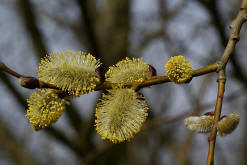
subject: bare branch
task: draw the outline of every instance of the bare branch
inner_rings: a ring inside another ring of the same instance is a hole
[[[14,71],[7,67],[4,63],[0,61],[0,70],[1,70],[17,78],[19,78],[24,77],[24,76]]]
[[[239,40],[240,39],[239,34],[242,26],[245,21],[247,21],[247,0],[243,0],[241,5],[240,10],[236,17],[233,21],[230,27],[231,29],[231,34],[224,52],[219,62],[220,65],[218,75],[218,92],[214,114],[215,114],[214,118],[215,122],[214,126],[209,137],[209,148],[208,152],[207,165],[213,165],[214,163],[214,151],[216,139],[217,129],[217,123],[219,120],[221,115],[222,105],[225,87],[226,78],[225,73],[225,67],[230,57],[234,51],[236,44]]]

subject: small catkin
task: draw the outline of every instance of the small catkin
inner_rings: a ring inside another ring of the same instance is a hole
[[[218,129],[217,134],[219,136],[225,136],[233,132],[237,127],[239,123],[240,119],[238,115],[236,114],[230,114],[226,116],[219,121],[217,125],[217,131]]]
[[[108,139],[114,143],[121,142],[131,139],[140,129],[142,125],[142,123],[146,120],[148,107],[146,102],[143,96],[137,93],[132,89],[127,89],[119,88],[117,89],[108,90],[109,94],[102,94],[102,98],[96,107],[96,119],[95,121],[96,131],[101,135],[102,139]]]
[[[213,127],[214,123],[214,116],[202,115],[204,116],[193,116],[187,117],[184,121],[185,126],[190,130],[193,131],[200,133],[209,133]]]
[[[34,130],[37,130],[48,127],[53,123],[57,121],[62,114],[66,107],[66,102],[65,100],[58,97],[58,95],[53,92],[55,90],[47,89],[40,89],[37,91],[32,93],[32,94],[28,100],[27,98],[28,105],[28,109],[26,115],[28,119]]]
[[[172,57],[171,57],[167,63],[166,62],[165,69],[166,73],[168,77],[172,82],[179,83],[184,83],[189,80],[192,76],[193,70],[192,72],[192,68],[188,60],[185,59],[184,56],[180,55]]]
[[[87,54],[81,51],[77,52],[73,52],[69,50],[59,53],[54,53],[42,59],[40,64],[37,70],[39,79],[43,81],[54,85],[60,88],[65,91],[66,91],[75,96],[78,96],[93,91],[96,86],[100,81],[99,75],[97,74],[96,69],[100,66],[100,62],[94,58],[91,54]]]
[[[116,65],[109,67],[109,69],[105,75],[107,81],[114,83],[118,83],[135,82],[142,82],[151,78],[150,69],[148,64],[144,62],[143,62],[141,58],[136,58],[138,59],[133,58],[131,59],[127,57],[127,58],[123,60],[118,62]]]

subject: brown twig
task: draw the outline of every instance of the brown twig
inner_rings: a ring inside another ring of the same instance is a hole
[[[210,135],[208,139],[209,141],[209,145],[207,161],[207,165],[213,165],[214,163],[214,152],[216,139],[217,129],[217,122],[219,121],[221,113],[222,107],[223,98],[224,94],[226,78],[225,73],[225,68],[229,59],[233,52],[235,48],[236,44],[239,40],[240,38],[239,36],[241,28],[244,22],[247,21],[247,0],[243,0],[239,11],[236,17],[233,21],[230,26],[231,30],[231,34],[229,40],[222,56],[219,62],[218,61],[219,66],[218,75],[218,91],[215,109],[214,115],[215,113],[215,123]]]
[[[59,88],[54,85],[47,83],[37,79],[38,78],[32,77],[24,76],[12,70],[2,63],[0,63],[0,70],[2,70],[10,74],[15,77],[19,78],[19,84],[23,87],[30,89],[41,88],[48,88],[55,89],[59,90]],[[128,88],[133,87],[138,90],[142,88],[147,87],[154,85],[170,82],[169,78],[166,76],[153,76],[152,79],[139,83],[140,82],[123,83],[123,86]],[[217,71],[219,66],[217,63],[215,63],[199,69],[193,71],[192,77],[195,77],[207,74],[213,72]],[[111,83],[106,81],[99,84],[97,85],[94,90],[96,91],[108,89],[112,89],[115,86],[120,85],[117,83]]]
[[[17,78],[19,78],[24,77],[24,76],[16,72],[9,68],[2,62],[0,62],[0,70],[1,70]]]
[[[223,98],[224,94],[225,86],[225,80],[226,82],[225,75],[225,70],[223,69],[219,71],[218,76],[218,93],[216,103],[214,114],[214,118],[215,122],[214,126],[208,139],[209,141],[209,148],[208,152],[207,165],[213,165],[214,161],[214,151],[216,139],[217,129],[217,122],[219,121],[221,114]]]

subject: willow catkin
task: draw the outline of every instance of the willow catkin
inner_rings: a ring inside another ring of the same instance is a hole
[[[103,94],[102,98],[96,107],[96,119],[95,121],[96,131],[101,135],[102,139],[108,139],[115,143],[120,142],[131,139],[140,129],[142,125],[142,123],[146,120],[148,107],[146,102],[142,95],[137,94],[133,89],[127,89],[119,88],[117,89],[108,90],[109,94]]]
[[[78,96],[92,91],[100,81],[99,75],[97,74],[96,69],[100,66],[100,62],[94,58],[91,54],[87,54],[81,51],[75,52],[69,50],[59,53],[54,53],[42,59],[40,64],[37,70],[39,79],[45,82],[52,84],[73,95]]]
[[[185,59],[184,56],[180,55],[172,57],[171,57],[167,63],[165,65],[165,70],[168,77],[172,82],[179,83],[184,83],[189,80],[192,76],[193,70],[192,72],[192,68],[188,60]]]
[[[66,101],[63,99],[59,98],[57,94],[54,93],[54,90],[48,89],[40,89],[37,91],[33,92],[29,99],[27,99],[28,106],[28,110],[27,111],[26,116],[28,119],[34,130],[37,130],[48,127],[53,123],[57,121],[62,114],[66,107]]]

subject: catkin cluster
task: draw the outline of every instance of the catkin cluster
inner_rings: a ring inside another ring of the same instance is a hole
[[[148,115],[148,106],[143,95],[136,90],[135,86],[125,87],[123,83],[130,83],[137,84],[152,79],[156,72],[154,68],[146,63],[140,58],[127,58],[110,67],[104,76],[99,72],[100,61],[90,54],[82,52],[65,51],[61,53],[54,53],[42,59],[40,64],[37,69],[39,80],[53,85],[63,92],[67,95],[76,97],[93,91],[97,85],[102,85],[103,81],[114,84],[111,89],[104,92],[100,100],[96,106],[95,121],[96,130],[103,139],[107,139],[115,143],[122,142],[131,139],[134,135],[140,131],[142,125]],[[66,101],[63,95],[59,95],[57,90],[47,89],[37,89],[30,97],[27,101],[29,106],[26,115],[34,130],[48,127],[59,119],[66,107]],[[177,83],[186,83],[192,76],[192,69],[189,63],[182,55],[172,57],[165,66],[166,73],[170,81]],[[187,128],[193,131],[204,133],[210,132],[214,125],[214,115],[204,115],[199,117],[187,117],[184,122]],[[238,114],[230,114],[220,120],[217,124],[218,135],[223,136],[232,132],[237,127],[239,120]]]
[[[184,121],[185,126],[190,130],[193,131],[200,133],[210,133],[214,125],[214,116],[212,112],[211,113],[200,116],[193,116],[187,117]],[[225,136],[233,132],[237,127],[239,123],[239,116],[236,114],[228,114],[230,115],[223,116],[217,124],[217,135],[220,136]]]
[[[102,139],[108,139],[115,143],[120,142],[131,139],[140,129],[147,116],[148,106],[144,98],[141,93],[137,93],[134,89],[124,88],[122,87],[122,83],[129,82],[141,82],[152,78],[152,74],[150,74],[149,65],[140,59],[132,59],[126,58],[115,65],[109,68],[105,75],[107,81],[113,83],[118,83],[118,86],[114,86],[112,90],[108,90],[107,93],[102,95],[102,98],[96,107],[96,115],[95,113],[96,120],[95,122],[96,130],[102,137]]]

